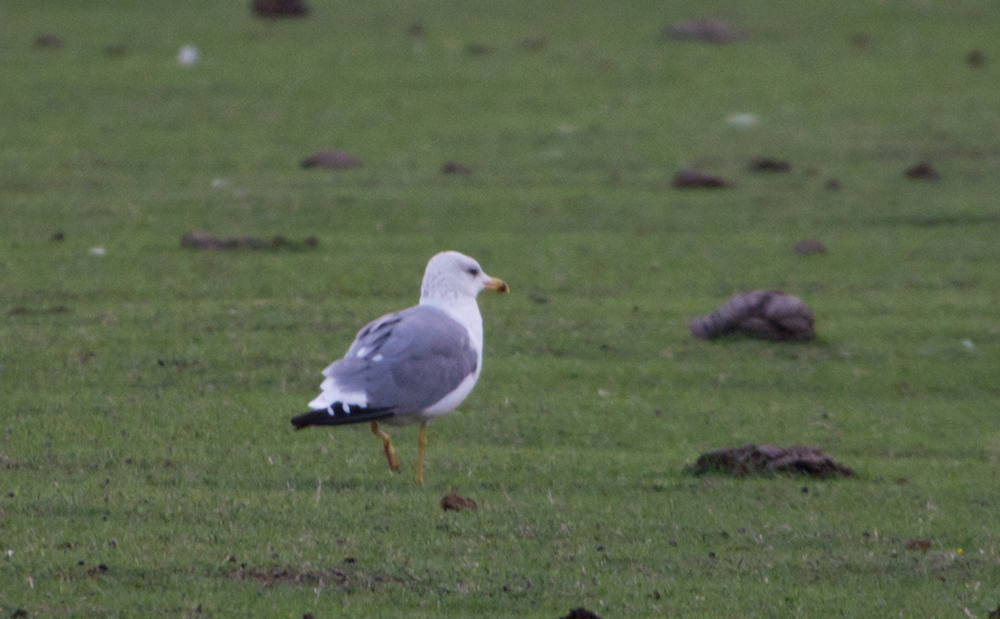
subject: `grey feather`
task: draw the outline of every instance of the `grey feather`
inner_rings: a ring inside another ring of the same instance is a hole
[[[383,316],[370,323],[359,332],[344,358],[333,363],[323,371],[323,375],[334,379],[342,388],[352,391],[363,391],[368,395],[368,407],[390,409],[395,414],[418,413],[441,400],[477,369],[478,356],[464,327],[441,310],[427,306],[416,306],[405,310]]]

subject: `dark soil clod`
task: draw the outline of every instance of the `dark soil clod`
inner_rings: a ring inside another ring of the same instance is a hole
[[[940,180],[940,173],[928,162],[921,162],[907,169],[906,174],[907,178],[914,180],[927,180],[936,181]]]
[[[736,477],[743,477],[751,475],[768,476],[780,473],[799,474],[817,478],[851,477],[855,474],[851,468],[837,462],[817,448],[804,446],[794,446],[783,448],[770,445],[749,444],[742,447],[720,449],[704,453],[698,459],[688,470],[695,475],[714,474],[727,474]]]
[[[441,173],[447,175],[470,175],[473,171],[470,166],[458,162],[448,161],[441,166]]]
[[[253,0],[252,4],[252,8],[255,14],[260,17],[267,18],[304,17],[308,15],[309,11],[308,5],[302,0]]]
[[[409,25],[407,29],[407,33],[411,38],[416,39],[423,39],[425,35],[425,28],[421,22],[414,22]]]
[[[451,510],[455,511],[474,510],[478,509],[477,503],[472,499],[467,497],[463,497],[455,493],[451,493],[443,497],[440,503],[443,510],[447,511]]]
[[[598,615],[582,607],[579,608],[571,609],[568,615],[560,619],[601,619]]]
[[[31,46],[35,49],[46,49],[51,50],[63,48],[63,40],[57,35],[49,33],[39,35],[33,42]]]
[[[866,47],[870,44],[871,40],[868,34],[857,32],[850,35],[849,40],[851,45],[858,48],[862,48]]]
[[[791,165],[789,162],[772,158],[760,157],[751,160],[748,166],[748,171],[753,172],[763,172],[786,173],[791,172]]]
[[[467,55],[474,56],[483,56],[491,54],[495,50],[490,46],[482,43],[472,42],[465,46],[464,50]]]
[[[50,236],[50,240],[53,241],[60,242],[58,241],[63,241],[65,238],[65,234],[61,231],[56,231]]]
[[[127,45],[120,43],[107,44],[103,49],[104,54],[109,57],[124,57],[128,52]]]
[[[305,169],[317,168],[337,170],[361,167],[362,163],[360,158],[345,151],[335,149],[326,151],[319,151],[301,161],[300,166]]]
[[[926,551],[930,550],[932,543],[930,539],[910,539],[907,543],[907,548],[911,550],[918,551]]]
[[[701,42],[722,45],[745,39],[744,33],[729,26],[725,21],[717,19],[696,19],[665,25],[661,31],[661,38],[667,40]]]
[[[825,245],[820,241],[816,239],[804,239],[795,244],[794,249],[795,253],[801,256],[809,256],[819,254],[825,254],[826,250]]]
[[[840,190],[842,188],[842,184],[840,180],[835,178],[830,178],[825,182],[824,186],[826,190],[835,192]]]
[[[192,249],[221,251],[222,250],[273,250],[282,249],[295,250],[312,249],[318,247],[318,238],[311,236],[299,241],[291,241],[280,234],[269,238],[247,237],[217,237],[203,231],[195,230],[182,235],[180,243],[182,247]]]
[[[545,48],[547,44],[547,40],[545,36],[539,35],[523,38],[518,45],[520,49],[527,52],[538,52]]]
[[[967,65],[973,68],[980,68],[984,66],[986,62],[985,54],[981,50],[975,49],[968,51],[965,57],[965,61]]]
[[[692,335],[699,339],[713,339],[729,334],[739,334],[755,338],[778,342],[785,341],[809,341],[815,337],[813,314],[802,300],[775,290],[756,290],[748,292],[736,294],[710,315],[693,319],[690,324]]]
[[[722,178],[709,175],[699,170],[691,169],[686,169],[677,172],[672,182],[673,187],[679,189],[718,189],[732,187],[732,183]]]

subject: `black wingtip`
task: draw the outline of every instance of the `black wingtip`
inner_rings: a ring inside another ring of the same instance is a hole
[[[290,421],[296,430],[300,430],[315,424],[315,417],[321,414],[326,414],[326,411],[310,411],[310,412],[291,418]]]
[[[346,408],[338,401],[329,408],[311,411],[289,419],[297,431],[310,426],[335,425],[341,425],[381,420],[390,417],[394,414],[387,408]]]

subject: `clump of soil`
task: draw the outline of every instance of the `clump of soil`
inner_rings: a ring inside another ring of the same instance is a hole
[[[466,510],[477,510],[479,505],[472,499],[467,497],[463,497],[455,493],[451,493],[443,497],[440,503],[443,510],[446,511],[452,510],[458,512]]]
[[[819,254],[825,254],[826,250],[825,245],[820,241],[816,239],[804,239],[795,244],[794,249],[795,253],[802,256],[809,256]]]
[[[804,446],[794,446],[783,448],[770,445],[748,444],[742,447],[720,449],[704,453],[698,459],[695,464],[689,467],[689,471],[696,475],[713,474],[721,473],[739,477],[758,475],[766,476],[781,473],[799,474],[817,478],[844,477],[851,477],[855,474],[851,468],[837,462],[817,448]]]
[[[922,551],[926,551],[930,550],[932,544],[930,539],[910,539],[907,543],[907,548],[914,551],[918,550]]]
[[[685,169],[677,172],[672,182],[673,187],[679,189],[718,189],[731,187],[733,184],[729,181],[720,177],[716,177],[695,169]]]
[[[940,173],[934,168],[930,162],[921,162],[907,169],[906,174],[907,178],[914,180],[927,180],[936,181],[940,180]]]
[[[807,341],[815,338],[814,317],[810,309],[799,299],[776,290],[755,290],[748,292],[736,294],[710,315],[693,319],[690,324],[692,335],[699,339],[713,339],[729,334],[740,334],[755,338],[778,342],[783,341]]]
[[[318,168],[338,170],[356,168],[362,165],[360,158],[345,151],[335,149],[326,151],[319,151],[301,161],[300,166],[305,169]]]
[[[266,250],[289,249],[293,250],[312,249],[318,246],[318,238],[311,236],[299,241],[292,241],[281,235],[277,235],[269,238],[247,237],[217,237],[206,232],[195,230],[183,234],[180,243],[182,247],[192,249],[221,251],[222,250]]]
[[[474,56],[485,56],[493,53],[493,48],[489,45],[477,42],[471,42],[465,46],[464,50],[467,55]]]
[[[545,48],[547,44],[547,40],[545,36],[541,35],[536,35],[527,37],[521,40],[519,44],[520,49],[527,52],[538,52]]]
[[[95,567],[89,568],[86,572],[88,576],[94,577],[108,571],[108,567],[102,563]]]
[[[253,0],[252,5],[252,9],[257,16],[267,18],[300,17],[305,17],[309,11],[308,5],[302,0]]]
[[[668,40],[702,42],[722,45],[744,39],[745,35],[742,31],[736,30],[723,20],[715,19],[694,19],[666,25],[661,31],[661,38]]]
[[[473,170],[470,166],[461,163],[450,161],[446,161],[441,167],[441,173],[447,175],[466,175],[471,174]]]
[[[32,47],[36,49],[59,49],[63,47],[63,40],[57,35],[49,33],[45,33],[38,36],[33,42]]]
[[[868,46],[871,41],[870,37],[866,34],[861,32],[857,32],[850,35],[849,40],[850,44],[855,47],[859,48],[863,48]]]
[[[408,25],[407,32],[410,37],[414,39],[423,39],[425,35],[425,30],[424,25],[420,22],[415,22]]]
[[[825,188],[829,191],[838,191],[842,188],[842,184],[840,180],[836,178],[829,178],[825,183]]]
[[[748,166],[748,171],[753,172],[765,172],[786,173],[791,172],[791,165],[789,162],[767,157],[759,157],[751,160]]]
[[[986,61],[985,55],[981,50],[973,49],[968,52],[965,57],[965,61],[967,65],[973,68],[980,68],[984,66]]]
[[[566,617],[562,617],[561,619],[601,619],[598,615],[582,607],[579,608],[571,609]]]

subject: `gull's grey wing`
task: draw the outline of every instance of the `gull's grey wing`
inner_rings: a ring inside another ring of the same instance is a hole
[[[334,379],[342,389],[367,393],[367,407],[393,410],[395,414],[416,413],[428,408],[459,386],[462,381],[478,369],[478,356],[464,327],[441,310],[426,306],[416,306],[406,310],[384,316],[372,322],[360,331],[344,358],[332,364],[323,371],[324,376]]]

